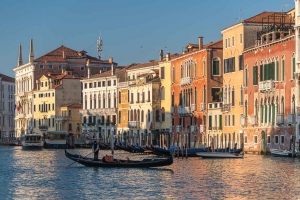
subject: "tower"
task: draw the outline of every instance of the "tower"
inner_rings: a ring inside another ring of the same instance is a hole
[[[21,42],[19,46],[19,51],[18,62],[18,66],[19,66],[23,65],[22,54],[22,49]]]
[[[97,46],[98,58],[101,59],[102,49],[103,42],[102,41],[100,36],[99,39],[97,41]]]
[[[30,49],[29,58],[29,62],[33,62],[34,58],[34,53],[33,44],[33,40],[31,37],[30,42]]]

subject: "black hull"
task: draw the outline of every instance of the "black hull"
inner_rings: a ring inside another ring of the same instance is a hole
[[[68,152],[65,149],[65,156],[72,160],[88,167],[96,167],[117,168],[145,168],[158,167],[167,166],[173,164],[173,157],[172,155],[167,158],[142,159],[144,160],[141,161],[134,161],[118,160],[114,159],[114,162],[109,162],[95,161],[91,158],[86,158],[76,154],[72,154]]]
[[[22,146],[22,150],[43,150],[43,146]]]
[[[67,144],[56,144],[46,143],[45,141],[44,146],[44,148],[47,149],[66,149],[67,148]]]

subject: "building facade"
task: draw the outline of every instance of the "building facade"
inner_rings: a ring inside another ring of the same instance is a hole
[[[1,100],[0,105],[0,109],[1,113],[0,118],[0,132],[1,130],[0,139],[1,141],[6,142],[14,140],[15,136],[14,126],[15,106],[15,98],[14,94],[15,90],[15,82],[14,78],[1,74],[0,75],[0,81],[1,91],[0,96]]]

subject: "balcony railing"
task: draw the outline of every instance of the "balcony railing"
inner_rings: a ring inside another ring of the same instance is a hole
[[[140,122],[138,121],[129,121],[128,124],[128,128],[139,128],[140,126],[139,127]]]
[[[69,118],[66,116],[56,116],[55,119],[57,121],[65,121]]]
[[[205,111],[206,109],[206,103],[202,102],[200,105],[200,107],[201,111]]]
[[[284,114],[278,114],[277,117],[276,123],[277,125],[281,125],[284,124]]]
[[[46,125],[40,125],[39,128],[40,131],[47,131],[48,130],[48,126]]]
[[[212,102],[214,103],[209,103],[208,105],[208,109],[221,109],[223,107],[223,103],[221,102]]]
[[[200,125],[199,129],[200,127],[200,131],[201,133],[206,131],[206,126],[204,125]]]
[[[190,77],[185,77],[180,79],[180,84],[181,86],[186,85],[188,85],[192,83],[192,78]]]
[[[192,112],[196,111],[197,105],[198,104],[192,104],[191,107],[191,112]]]
[[[289,114],[287,119],[287,123],[290,124],[295,124],[295,123],[296,119],[295,121],[296,117],[295,114]]]
[[[260,92],[273,90],[275,86],[275,82],[274,84],[273,80],[266,80],[268,81],[263,81],[259,82],[259,90]]]
[[[129,87],[127,86],[131,85],[135,83],[135,81],[128,81],[126,82],[122,82],[118,83],[118,87],[120,88],[125,87]]]
[[[257,125],[258,125],[258,119],[256,115],[252,115],[251,117],[250,115],[250,121],[251,125],[254,125],[252,126]]]
[[[191,114],[191,107],[188,107],[178,106],[178,114],[181,115],[187,115]]]
[[[222,111],[223,112],[229,112],[231,107],[231,104],[223,104]]]

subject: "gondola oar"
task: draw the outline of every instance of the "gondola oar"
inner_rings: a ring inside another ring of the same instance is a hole
[[[79,159],[75,161],[69,165],[66,167],[68,167],[79,161],[81,159],[79,156]],[[83,157],[82,158],[84,158],[88,156],[93,153],[95,153],[93,152],[91,153],[90,153],[87,155]]]

